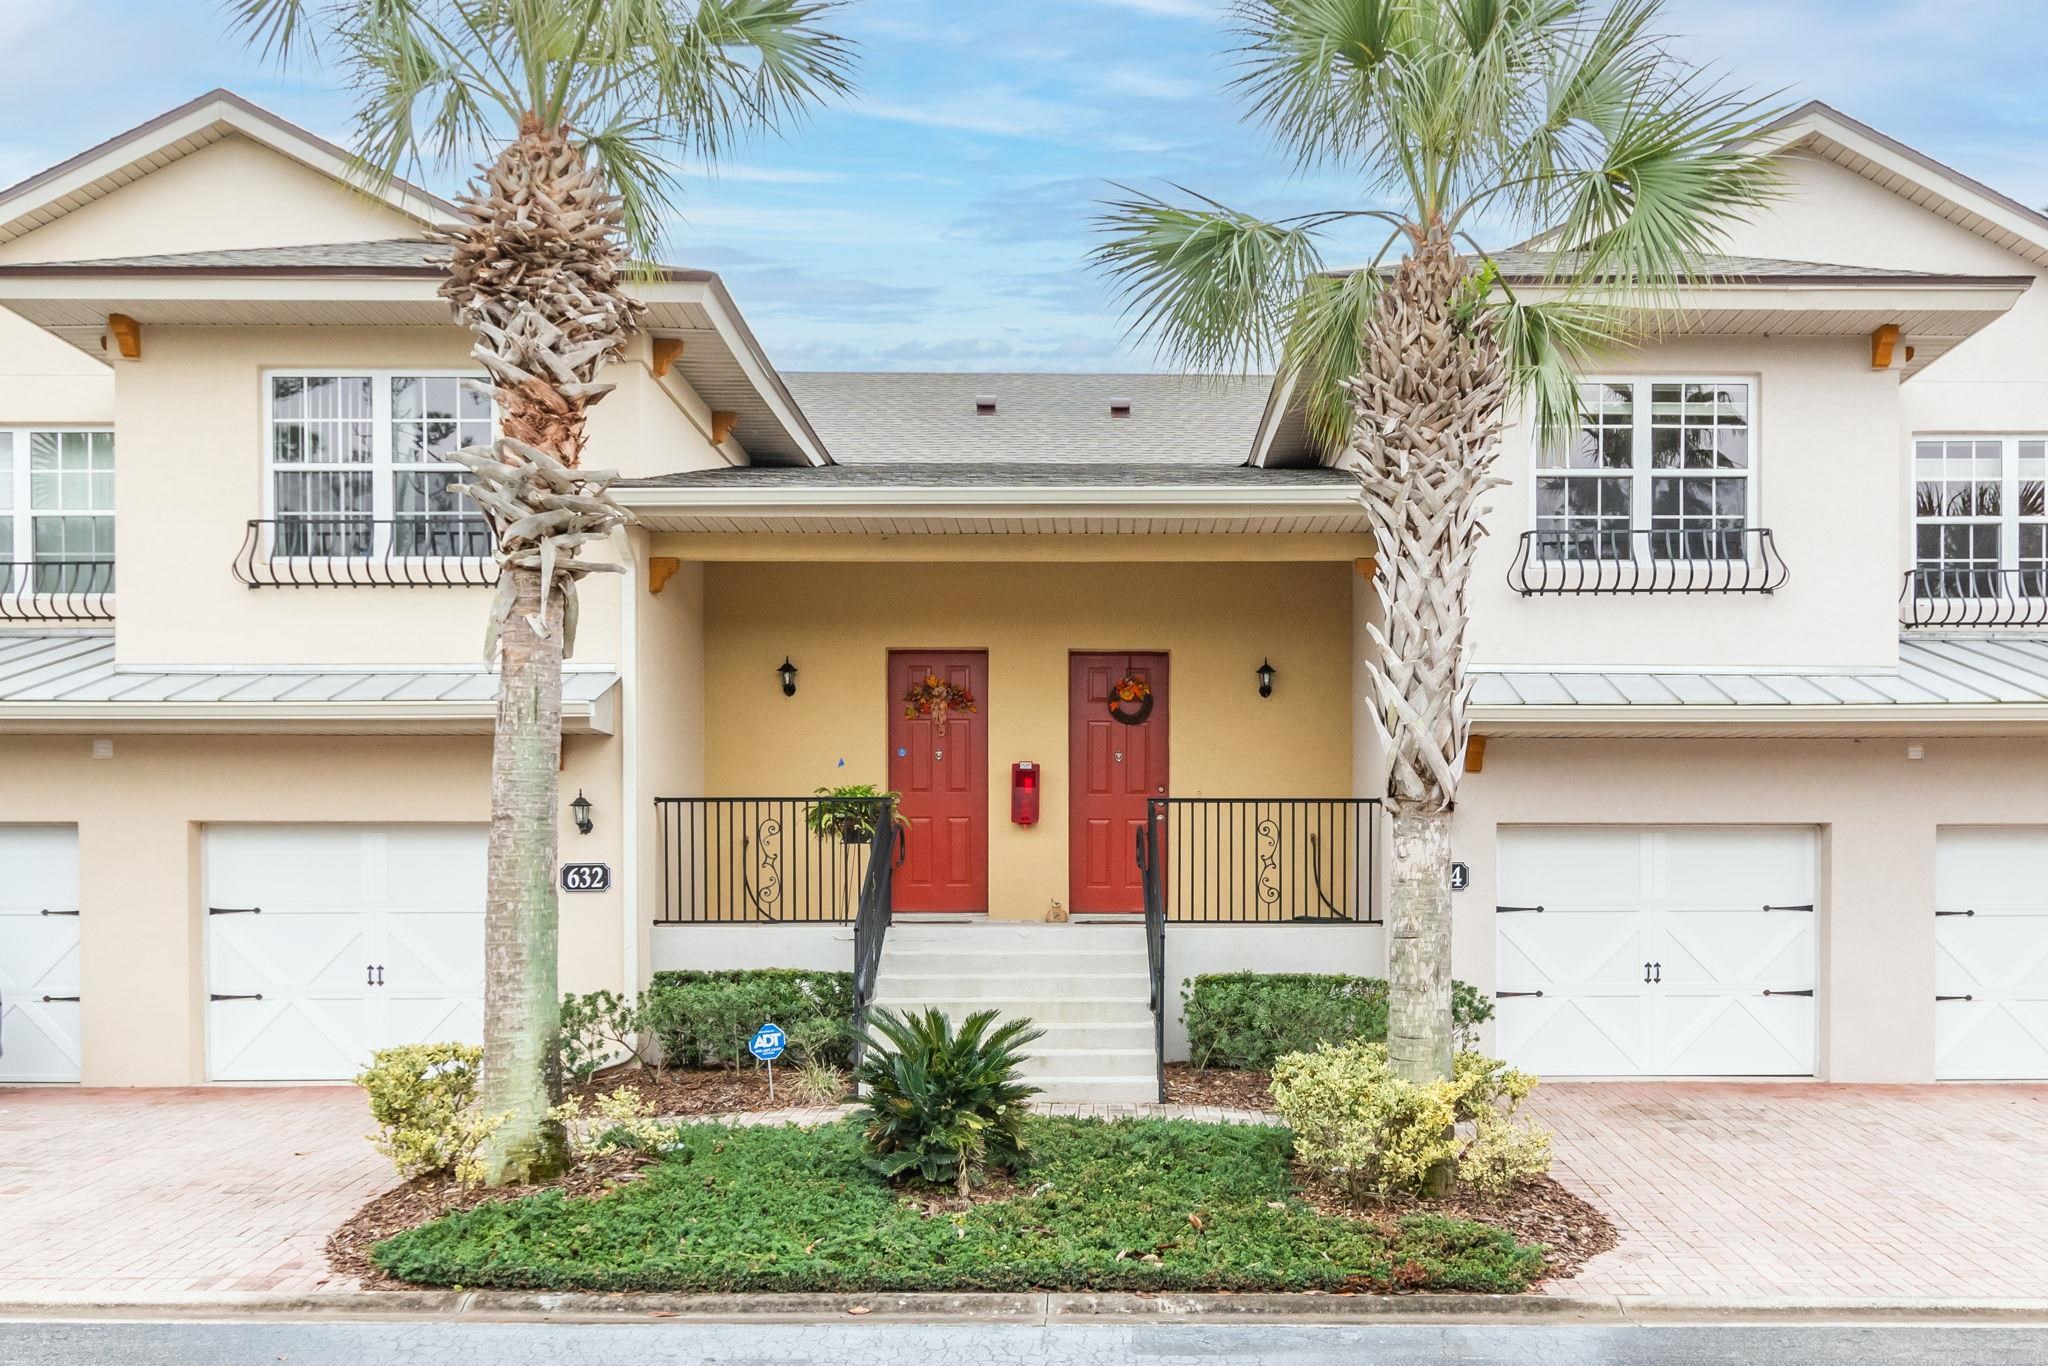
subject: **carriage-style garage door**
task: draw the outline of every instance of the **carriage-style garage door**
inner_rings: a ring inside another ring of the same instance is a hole
[[[1936,835],[1936,1076],[1943,1079],[2048,1079],[2048,827],[1945,828]]]
[[[481,1041],[483,914],[486,832],[474,826],[213,826],[205,833],[209,1077],[221,1081],[345,1079],[356,1075],[376,1048],[416,1042]]]
[[[75,826],[0,826],[0,1082],[76,1082],[80,1076],[80,1015],[78,858]]]
[[[1503,1057],[1540,1074],[1559,1076],[1647,1075],[1682,1076],[1811,1075],[1816,1059],[1816,839],[1808,827],[1699,828],[1523,827],[1499,832],[1497,1044]]]

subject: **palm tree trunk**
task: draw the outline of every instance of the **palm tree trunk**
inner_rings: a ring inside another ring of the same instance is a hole
[[[503,571],[516,579],[514,609],[500,630],[500,681],[492,760],[492,805],[485,932],[485,1052],[481,1080],[482,1113],[508,1116],[484,1147],[487,1184],[526,1183],[555,1175],[569,1163],[565,1135],[547,1112],[560,1101],[557,892],[554,877],[559,797],[563,653],[558,596],[550,593],[545,636],[527,618],[541,615],[541,577],[534,570],[509,566]]]
[[[1389,1027],[1387,1037],[1390,1066],[1405,1080],[1423,1082],[1449,1076],[1452,1070],[1451,991],[1450,813],[1397,802],[1392,821],[1390,889],[1388,916]]]

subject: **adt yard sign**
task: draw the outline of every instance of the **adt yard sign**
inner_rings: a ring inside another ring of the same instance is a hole
[[[770,1064],[782,1055],[787,1045],[786,1034],[774,1023],[764,1023],[752,1037],[748,1048],[754,1057]]]

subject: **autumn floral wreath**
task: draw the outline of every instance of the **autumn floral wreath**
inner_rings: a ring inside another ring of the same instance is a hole
[[[976,711],[975,699],[970,690],[928,673],[923,679],[913,685],[904,696],[906,720],[922,716],[932,719],[934,735],[943,736],[946,732],[949,713],[956,711],[971,714]]]
[[[1127,725],[1142,724],[1151,714],[1154,704],[1153,693],[1148,683],[1134,674],[1128,674],[1109,689],[1108,712],[1113,719]],[[1136,708],[1127,712],[1126,706]]]

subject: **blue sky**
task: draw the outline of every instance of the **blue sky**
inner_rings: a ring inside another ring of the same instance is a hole
[[[1151,358],[1132,349],[1102,281],[1084,268],[1090,206],[1117,180],[1148,185],[1170,179],[1267,215],[1359,202],[1342,175],[1296,176],[1223,95],[1230,38],[1217,0],[854,0],[834,20],[861,48],[860,94],[783,140],[741,148],[717,175],[686,175],[684,219],[672,229],[671,260],[720,270],[779,366],[789,369],[1146,369]],[[1671,0],[1669,25],[1689,53],[1790,101],[1819,97],[2032,204],[2048,203],[2048,37],[2040,0]],[[0,97],[0,183],[28,174],[214,86],[225,85],[327,136],[345,137],[345,99],[315,71],[281,77],[226,36],[216,0],[17,0],[0,10],[0,48],[10,55]]]

